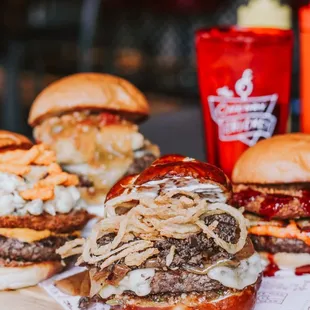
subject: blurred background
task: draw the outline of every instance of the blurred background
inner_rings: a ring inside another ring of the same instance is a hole
[[[233,25],[237,23],[237,13],[240,6],[248,4],[248,0],[73,0],[0,0],[0,34],[1,38],[0,51],[0,77],[1,127],[31,135],[31,131],[26,122],[29,108],[36,95],[48,84],[54,80],[74,72],[89,71],[105,72],[125,77],[146,93],[151,102],[153,115],[179,110],[189,106],[200,106],[196,72],[194,40],[194,33],[197,28],[214,25]],[[277,0],[283,5],[288,5],[292,11],[291,26],[295,33],[295,46],[293,68],[292,105],[294,114],[298,114],[298,79],[299,75],[298,50],[298,8],[308,2],[303,0]]]

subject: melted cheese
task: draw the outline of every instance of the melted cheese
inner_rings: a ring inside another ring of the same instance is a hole
[[[228,287],[240,290],[244,289],[246,286],[254,284],[256,282],[259,275],[263,269],[262,263],[259,255],[256,253],[249,258],[241,261],[239,266],[235,268],[224,266],[220,266],[212,268],[208,273],[208,276],[212,279],[218,281],[225,286]]]
[[[234,268],[223,266],[218,266],[210,269],[208,275],[211,279],[219,281],[224,286],[240,290],[245,288],[246,286],[254,284],[257,280],[258,277],[263,270],[264,266],[262,265],[262,261],[259,255],[256,253],[249,258],[241,261],[238,267]],[[138,269],[130,272],[121,280],[117,286],[108,285],[104,286],[100,292],[100,296],[105,299],[113,295],[119,295],[126,291],[132,291],[138,296],[145,296],[151,293],[151,282],[155,274],[155,269],[150,268],[146,269]]]
[[[297,226],[295,221],[291,221],[289,225],[285,227],[268,226],[254,226],[249,228],[248,231],[250,234],[267,236],[271,236],[279,238],[297,239],[302,241],[304,242],[308,245],[310,245],[310,233],[308,232],[302,232]]]
[[[76,231],[69,234],[58,234],[48,230],[38,231],[26,228],[11,228],[13,229],[5,228],[0,228],[0,235],[1,235],[7,238],[11,238],[16,239],[22,242],[26,242],[29,243],[37,241],[53,236],[65,237],[74,235],[74,236],[78,237],[80,236],[80,232]]]
[[[151,268],[145,269],[138,269],[131,271],[120,281],[118,286],[107,285],[103,287],[103,288],[100,292],[100,296],[105,299],[113,295],[119,295],[126,291],[130,291],[134,292],[138,296],[144,296],[148,295],[151,291],[151,287],[150,285],[153,278],[155,274],[155,269]]]

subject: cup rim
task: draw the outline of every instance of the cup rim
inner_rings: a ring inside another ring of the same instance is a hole
[[[243,41],[251,39],[252,40],[258,40],[262,39],[266,40],[270,39],[274,40],[275,38],[292,40],[293,36],[293,31],[290,29],[286,29],[267,27],[244,27],[231,25],[225,26],[219,26],[209,27],[205,27],[195,30],[195,38],[208,39],[228,39],[232,41]]]

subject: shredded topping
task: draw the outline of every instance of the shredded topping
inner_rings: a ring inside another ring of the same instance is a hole
[[[31,173],[32,169],[37,166],[46,167],[46,175],[44,179],[40,180],[33,184],[33,188],[28,188],[19,192],[19,195],[25,200],[32,200],[39,199],[44,201],[54,199],[54,186],[64,186],[66,187],[78,185],[78,177],[62,171],[61,167],[56,162],[56,156],[54,152],[49,150],[44,144],[34,145],[30,150],[16,150],[0,153],[0,172],[12,174],[27,179],[27,175]]]
[[[121,195],[107,202],[106,206],[108,213],[107,217],[96,224],[89,238],[77,244],[76,241],[67,243],[57,251],[64,257],[80,253],[78,264],[84,263],[98,265],[102,270],[117,261],[123,259],[128,266],[140,265],[150,257],[157,253],[152,242],[163,237],[179,239],[185,239],[194,234],[205,233],[209,238],[213,238],[215,243],[229,253],[234,254],[241,250],[245,244],[247,235],[246,222],[239,210],[223,203],[217,203],[211,204],[197,193],[175,190],[153,197],[141,192],[126,191]],[[240,230],[240,236],[238,242],[234,244],[229,243],[220,238],[214,231],[218,223],[214,222],[206,226],[204,219],[210,215],[227,213],[236,219]],[[97,241],[101,237],[115,232],[115,237],[110,243],[100,246]],[[172,247],[166,261],[167,266],[171,265],[176,250]],[[116,209],[125,206],[127,213],[117,214]]]

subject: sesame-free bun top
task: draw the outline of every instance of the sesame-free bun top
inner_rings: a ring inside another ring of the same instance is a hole
[[[133,120],[137,121],[146,117],[149,113],[149,106],[145,97],[133,84],[122,78],[107,74],[93,73],[78,73],[60,79],[51,84],[40,93],[34,101],[30,111],[28,121],[31,126],[35,126],[45,119],[49,117],[62,114],[73,111],[86,109],[91,110],[116,112],[128,117]]]
[[[33,143],[26,137],[22,135],[15,133],[3,130],[0,130],[0,151],[11,149],[28,149],[32,147]]]
[[[235,183],[271,184],[305,182],[310,182],[310,135],[299,133],[291,134],[277,135],[271,138],[259,141],[258,143],[244,152],[235,165],[232,175],[232,181]]]

